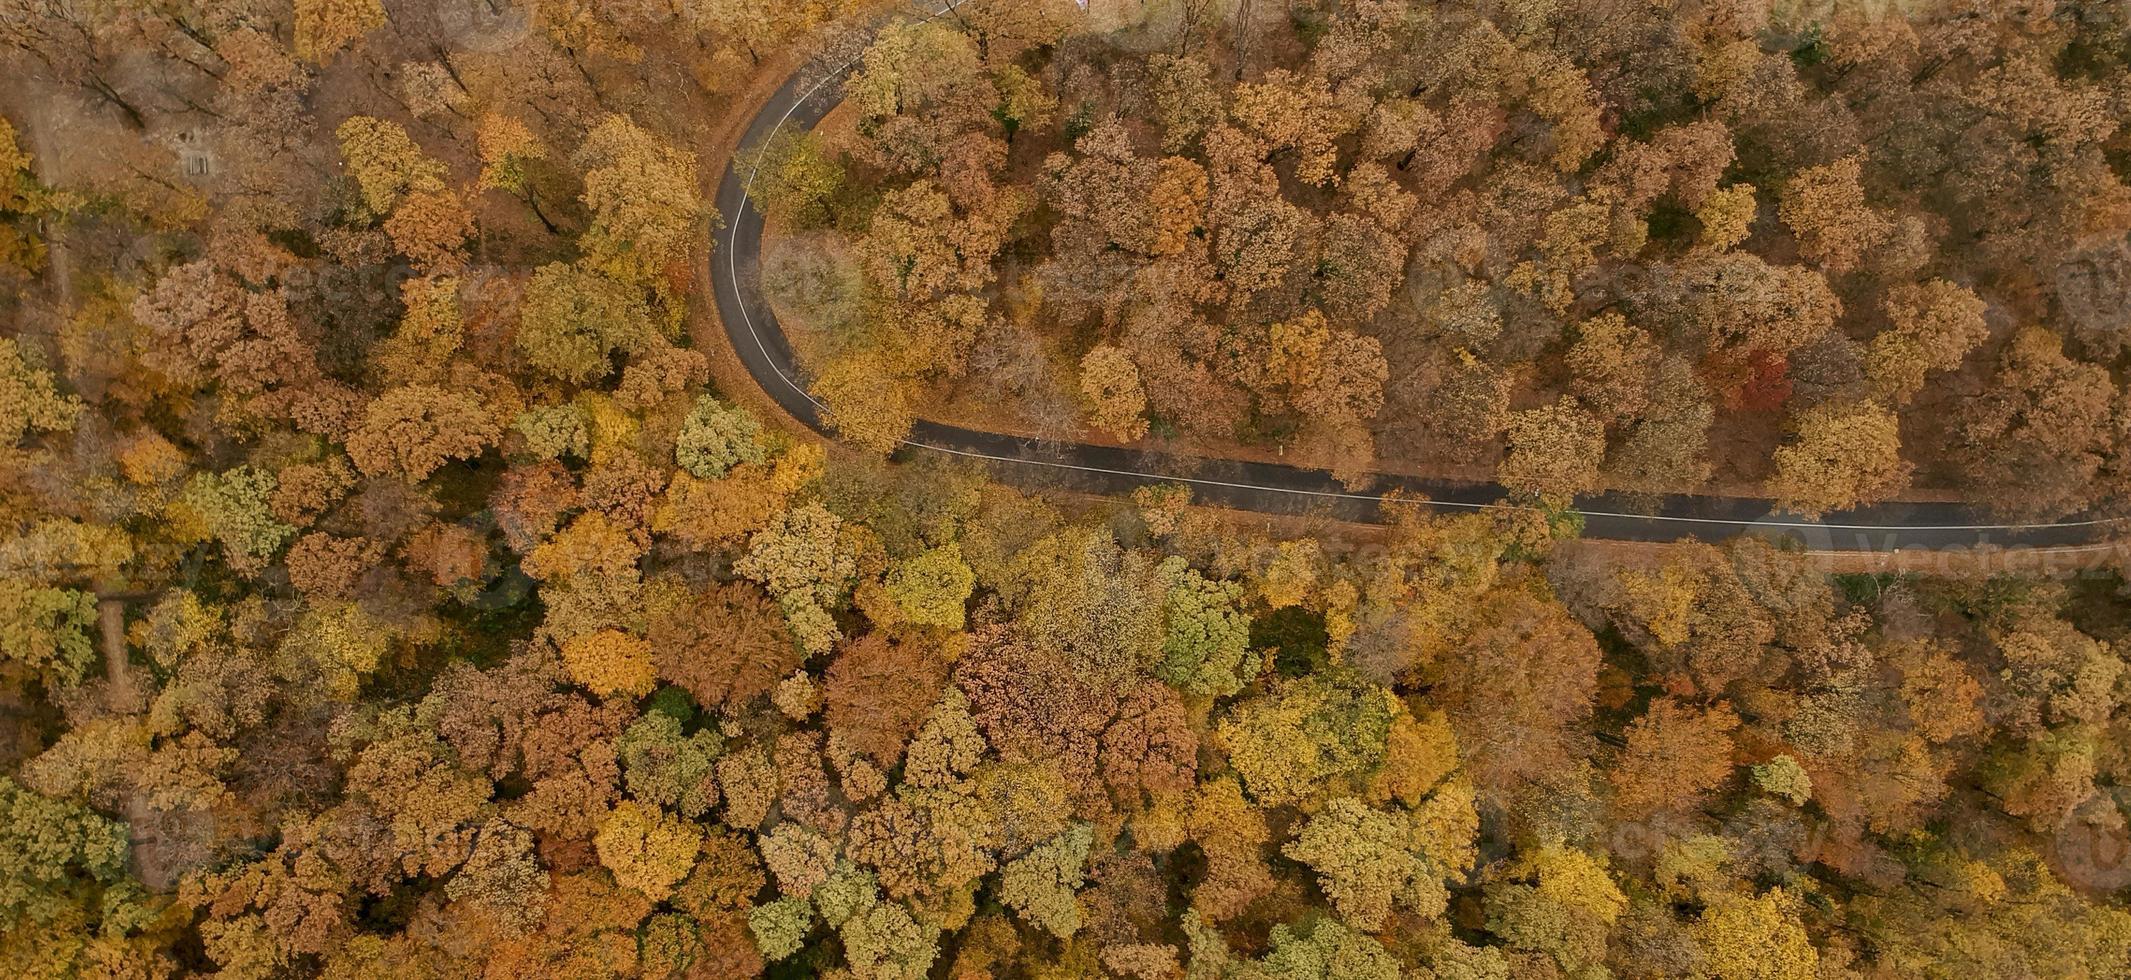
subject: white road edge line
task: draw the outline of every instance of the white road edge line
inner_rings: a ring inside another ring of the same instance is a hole
[[[1574,511],[1585,516],[1750,528],[1849,531],[2012,531],[2096,526],[2120,522],[2114,519],[2024,525],[2012,524],[1948,525],[1859,525],[1796,521],[1682,517],[1586,510]],[[969,451],[902,438],[898,444],[963,457],[1143,479],[1324,498],[1385,502],[1385,495],[1301,489],[1230,482],[1204,478],[1106,468]],[[829,409],[784,372],[767,347],[740,292],[736,248],[750,191],[760,168],[751,165],[740,191],[741,213],[734,215],[728,238],[728,285],[744,322],[764,360],[786,385],[825,414]],[[862,54],[835,68],[791,104],[757,147],[765,146],[778,135],[798,108],[864,58]],[[1433,507],[1543,512],[1542,508],[1506,502],[1482,503],[1420,499],[1413,502]],[[924,23],[954,10],[951,2],[923,18]]]

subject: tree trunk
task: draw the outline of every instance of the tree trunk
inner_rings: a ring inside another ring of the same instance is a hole
[[[91,71],[88,76],[90,87],[105,99],[115,105],[124,113],[133,129],[138,130],[146,130],[145,119],[142,113],[122,96],[98,74]]]
[[[440,45],[433,42],[430,46],[433,55],[462,93],[470,96],[472,94],[463,81],[451,61],[449,53]]]
[[[537,194],[528,186],[522,197],[550,235],[559,234],[559,228],[544,212],[539,203]]]

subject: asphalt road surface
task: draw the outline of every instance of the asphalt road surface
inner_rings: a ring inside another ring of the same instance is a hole
[[[1497,484],[1384,474],[1360,491],[1349,491],[1323,471],[1263,462],[1232,460],[1178,460],[1164,452],[1038,439],[918,421],[897,456],[938,453],[981,461],[1003,483],[1116,494],[1149,484],[1188,484],[1196,502],[1271,514],[1318,514],[1359,521],[1380,521],[1383,496],[1393,491],[1426,498],[1429,506],[1447,511],[1517,506]],[[1629,541],[1723,540],[1744,534],[1795,538],[1812,550],[1864,552],[1985,546],[2058,547],[2099,543],[2118,522],[2077,518],[2041,525],[2006,524],[1981,507],[1952,503],[1888,503],[1828,514],[1814,522],[1776,510],[1769,500],[1678,493],[1640,502],[1610,492],[1577,498],[1587,537]],[[727,221],[709,263],[715,299],[731,345],[756,383],[793,417],[826,434],[821,407],[809,394],[786,337],[758,287],[762,218],[746,194],[751,175],[735,160],[723,175],[714,203]],[[812,128],[839,100],[844,69],[803,71],[787,80],[751,122],[740,146],[757,147],[781,128]]]

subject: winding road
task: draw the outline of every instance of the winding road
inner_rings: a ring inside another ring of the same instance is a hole
[[[1378,475],[1366,491],[1350,491],[1322,471],[1265,462],[1237,460],[1181,461],[1159,451],[1039,439],[918,421],[897,456],[936,453],[981,461],[1004,483],[1114,494],[1145,485],[1173,483],[1191,486],[1195,502],[1270,514],[1318,514],[1365,522],[1381,521],[1384,497],[1394,491],[1444,511],[1519,508],[1500,485],[1395,474]],[[1722,540],[1745,534],[1794,538],[1813,551],[1886,553],[1898,550],[1988,547],[2066,547],[2101,543],[2118,521],[2074,518],[2054,524],[2002,524],[1981,507],[1945,502],[1891,502],[1829,514],[1817,522],[1778,511],[1768,499],[1674,493],[1657,499],[1655,509],[1639,508],[1622,494],[1604,493],[1576,498],[1586,537],[1629,541]],[[753,380],[790,415],[827,436],[822,407],[805,388],[788,339],[760,291],[759,268],[763,219],[748,196],[753,170],[742,171],[736,158],[724,172],[714,203],[728,222],[709,262],[717,309],[732,347]],[[758,146],[784,127],[813,128],[839,101],[847,64],[810,80],[805,70],[788,78],[752,120],[738,145]]]

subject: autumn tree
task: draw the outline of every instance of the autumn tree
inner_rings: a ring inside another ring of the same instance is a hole
[[[345,539],[322,533],[312,533],[297,539],[285,556],[291,583],[309,596],[331,598],[350,598],[359,577],[376,566],[385,549],[378,543],[364,539]]]
[[[498,112],[488,112],[477,122],[476,149],[482,167],[475,182],[479,190],[502,190],[522,199],[551,234],[559,229],[542,209],[536,187],[537,165],[547,157],[547,149],[520,119]]]
[[[1586,853],[1556,845],[1544,845],[1491,872],[1487,890],[1487,928],[1511,948],[1542,954],[1563,970],[1574,971],[1603,959],[1608,932],[1625,909],[1628,902],[1602,862]]]
[[[806,654],[786,628],[778,608],[757,589],[745,583],[729,583],[698,592],[664,588],[654,590],[646,607],[649,621],[646,633],[658,677],[685,689],[701,706],[738,708],[767,693],[805,659]]]
[[[417,483],[450,460],[474,457],[499,437],[501,429],[490,410],[466,394],[426,385],[412,385],[391,389],[369,405],[360,424],[347,438],[348,452],[358,469],[367,475],[391,474]]]
[[[672,147],[622,114],[607,117],[588,134],[580,154],[587,168],[582,201],[591,214],[591,224],[578,239],[588,265],[619,281],[652,287],[663,297],[679,296],[691,279],[689,269],[706,213],[715,225],[717,218],[700,200],[695,154]]]
[[[1361,215],[1342,213],[1330,217],[1323,227],[1316,272],[1323,298],[1323,308],[1335,322],[1365,324],[1389,306],[1404,277],[1407,247],[1392,231]]]
[[[1268,805],[1294,804],[1341,785],[1343,781],[1366,777],[1382,760],[1393,714],[1390,692],[1357,678],[1327,678],[1312,676],[1283,685],[1275,698],[1245,701],[1215,727],[1216,743],[1226,748],[1229,759],[1253,797]]]
[[[1126,352],[1116,347],[1100,346],[1090,350],[1083,358],[1081,368],[1081,388],[1094,408],[1090,424],[1096,429],[1123,442],[1135,441],[1145,435],[1148,426],[1144,414],[1147,400],[1142,388],[1138,370]]]
[[[446,170],[441,163],[427,156],[402,127],[395,123],[366,116],[352,116],[339,125],[337,132],[342,155],[364,205],[376,216],[391,215],[409,193],[437,194],[445,191]]]
[[[1379,341],[1330,327],[1323,313],[1313,309],[1294,319],[1270,326],[1263,377],[1256,379],[1259,387],[1283,394],[1288,405],[1305,416],[1357,424],[1374,416],[1382,404],[1382,388],[1388,374]]]
[[[1093,829],[1085,824],[1076,824],[1065,833],[1041,844],[1000,869],[999,898],[1029,922],[1048,931],[1062,939],[1071,937],[1081,926],[1081,913],[1074,894],[1083,881],[1085,864],[1093,841]]]
[[[1653,566],[1593,568],[1598,574],[1589,587],[1578,581],[1582,576],[1558,566],[1553,577],[1566,598],[1579,608],[1591,606],[1649,659],[1652,670],[1670,687],[1684,687],[1712,696],[1761,667],[1777,634],[1778,620],[1758,601],[1763,593],[1748,581],[1745,543],[1736,555],[1707,545],[1682,544]],[[1828,601],[1823,587],[1807,593],[1790,611],[1797,625],[1825,623],[1829,617],[1813,600]]]
[[[928,924],[920,921],[901,905],[889,903],[875,903],[845,919],[839,932],[856,975],[891,980],[917,980],[925,975],[939,953],[935,930]]]
[[[466,260],[466,243],[475,233],[474,217],[457,194],[448,190],[416,191],[406,194],[384,223],[384,228],[401,254],[406,256],[416,268],[426,271],[445,272],[457,270]]]
[[[0,657],[4,657],[10,674],[36,676],[57,687],[82,681],[96,656],[88,631],[96,620],[95,596],[79,590],[49,587],[27,579],[12,576],[0,579]]]
[[[1713,252],[1724,251],[1745,242],[1751,235],[1751,227],[1757,215],[1756,189],[1752,184],[1738,183],[1720,189],[1708,196],[1694,215],[1702,227],[1697,246]]]
[[[846,645],[826,673],[826,708],[828,725],[853,748],[872,757],[883,769],[891,768],[900,760],[906,743],[929,715],[947,681],[949,663],[923,638],[891,640],[875,632]]]
[[[1377,810],[1350,798],[1338,798],[1312,817],[1282,853],[1311,867],[1341,918],[1364,931],[1380,930],[1394,908],[1428,918],[1440,916],[1448,904],[1448,894],[1440,880],[1443,873],[1420,847],[1421,839],[1406,814]]]
[[[979,290],[993,280],[992,260],[1006,241],[1006,233],[1019,204],[1012,196],[1003,196],[975,212],[958,209],[945,192],[931,180],[921,180],[885,195],[859,245],[859,255],[874,283],[896,297],[918,303],[935,300],[950,292]]]
[[[823,0],[801,4],[776,3],[769,0],[716,0],[682,5],[680,15],[682,22],[703,33],[719,50],[713,61],[726,71],[759,63],[763,55],[775,50],[775,46],[849,13],[854,9],[850,0]],[[746,53],[745,65],[738,62],[734,49]],[[730,66],[723,55],[733,55]]]
[[[1883,500],[1907,487],[1912,466],[1902,459],[1899,423],[1892,412],[1870,401],[1846,404],[1826,403],[1807,410],[1795,419],[1796,439],[1776,450],[1774,458],[1775,471],[1770,480],[1771,491],[1789,507],[1811,516]]]
[[[0,912],[13,922],[26,915],[33,920],[53,916],[70,900],[69,892],[86,884],[118,885],[125,874],[128,840],[126,825],[101,816],[81,805],[54,800],[22,787],[13,778],[0,777],[0,812],[7,814],[4,833],[9,857],[0,867]]]
[[[2107,446],[2114,390],[2103,368],[2066,357],[2057,334],[2031,326],[2013,337],[2001,356],[1991,382],[1981,396],[1965,404],[1959,415],[1955,449],[1983,496],[1998,506],[2023,514],[2059,514],[2078,509],[2090,500]]]
[[[1739,726],[1738,718],[1723,704],[1701,711],[1668,698],[1653,701],[1648,710],[1627,729],[1622,756],[1609,775],[1615,787],[1615,804],[1628,814],[1644,814],[1669,809],[1689,809],[1728,778],[1734,766],[1730,757],[1731,732]]]
[[[314,62],[324,63],[351,44],[361,40],[366,34],[386,24],[386,12],[377,0],[303,0],[295,5],[294,50],[298,56]]]
[[[1817,976],[1820,960],[1802,920],[1803,901],[1779,886],[1759,896],[1723,895],[1711,903],[1696,923],[1695,930],[1715,976],[1762,976],[1774,978],[1805,978]]]
[[[824,405],[824,418],[842,437],[882,455],[893,451],[909,433],[917,418],[903,381],[892,376],[876,351],[863,351],[836,358],[825,365],[810,387],[810,393]]]
[[[1883,243],[1892,232],[1889,222],[1866,204],[1861,183],[1862,160],[1855,155],[1796,174],[1781,193],[1778,214],[1798,238],[1802,254],[1830,273],[1843,273],[1856,265],[1863,255]]]
[[[1102,775],[1114,799],[1125,809],[1136,808],[1147,798],[1185,792],[1194,782],[1200,738],[1184,700],[1172,689],[1149,682],[1134,689],[1121,700],[1117,714],[1102,734]]]
[[[1954,371],[1989,332],[1984,319],[1985,303],[1969,290],[1940,278],[1919,284],[1906,284],[1889,290],[1883,305],[1889,326],[1873,338],[1865,368],[1878,393],[1895,404],[1905,403],[1923,387],[1928,373]]]
[[[602,629],[572,638],[563,644],[562,655],[574,679],[596,693],[635,696],[649,693],[655,682],[650,650],[642,639],[616,629]]]
[[[0,117],[0,219],[0,267],[29,272],[41,271],[47,254],[46,245],[36,226],[41,212],[58,209],[68,203],[67,195],[50,193],[32,170],[32,156],[23,149],[14,124]]]
[[[748,913],[748,922],[751,934],[764,957],[772,961],[784,960],[799,951],[813,920],[813,910],[805,900],[800,898],[781,898],[774,901],[753,907]]]
[[[692,824],[625,800],[607,817],[594,841],[601,864],[613,872],[617,881],[655,900],[666,898],[694,865],[702,837]]]
[[[1641,416],[1651,400],[1652,375],[1661,351],[1649,334],[1613,312],[1584,321],[1577,326],[1577,339],[1565,357],[1574,380],[1573,389],[1581,402],[1603,420],[1614,421],[1633,419]]]
[[[1555,404],[1511,414],[1507,430],[1508,450],[1497,470],[1497,477],[1507,488],[1546,500],[1564,503],[1574,495],[1596,489],[1605,448],[1604,425],[1572,400],[1564,398]]]
[[[1320,186],[1335,180],[1335,143],[1360,123],[1358,116],[1335,98],[1320,78],[1275,68],[1259,81],[1238,86],[1229,112],[1243,127],[1257,137],[1269,153],[1289,148],[1297,154],[1297,178]]]
[[[672,810],[685,818],[702,818],[717,801],[713,762],[723,746],[718,734],[704,729],[684,736],[680,720],[663,710],[648,710],[621,735],[615,746],[629,793],[635,799]]]
[[[1219,697],[1236,693],[1247,680],[1250,616],[1238,607],[1245,594],[1241,583],[1210,579],[1177,557],[1165,560],[1160,570],[1169,583],[1163,611],[1165,622],[1161,658],[1154,667],[1155,675],[1195,697]]]
[[[845,169],[816,135],[805,132],[778,133],[756,150],[748,163],[752,176],[748,196],[758,201],[763,213],[784,226],[798,230],[819,225],[830,219],[832,203],[846,181]]]
[[[171,505],[175,516],[195,528],[197,537],[218,540],[233,563],[241,567],[256,568],[275,553],[296,531],[276,518],[268,505],[276,485],[274,474],[244,465],[219,473],[203,472],[194,474]]]
[[[838,633],[827,611],[843,603],[859,569],[853,536],[839,517],[816,503],[807,503],[784,514],[750,537],[748,552],[735,566],[735,571],[762,584],[778,600],[802,646],[811,652],[824,652]]]
[[[695,476],[707,479],[722,477],[735,465],[761,463],[768,457],[767,448],[760,425],[751,414],[706,395],[699,399],[684,421],[675,441],[675,459],[682,467]]]
[[[1108,799],[1099,768],[1102,731],[1117,709],[1119,693],[1096,678],[1075,672],[1061,654],[994,636],[980,638],[978,645],[955,666],[955,684],[967,698],[969,713],[983,735],[1005,761],[1047,769],[1058,793],[1073,792],[1086,807],[1096,807]]]
[[[497,819],[483,826],[467,859],[445,884],[445,894],[454,901],[463,901],[489,912],[508,928],[523,931],[537,923],[545,906],[550,878],[534,856],[532,836],[523,829]]]
[[[1607,453],[1601,471],[1609,486],[1641,492],[1661,492],[1696,487],[1706,480],[1711,468],[1706,452],[1715,412],[1705,385],[1681,358],[1667,355],[1650,364],[1649,387],[1630,399],[1643,405],[1634,418],[1620,422],[1620,437]],[[1613,406],[1596,403],[1591,408],[1602,415]],[[1599,397],[1598,380],[1593,377],[1590,397]],[[1499,413],[1506,405],[1506,399],[1489,406]],[[1607,394],[1626,394],[1622,389],[1611,389]]]
[[[625,284],[582,265],[551,263],[536,271],[527,286],[515,339],[516,347],[534,369],[558,380],[579,384],[600,380],[612,372],[612,358],[617,352],[633,353],[646,347],[656,331],[642,297]]]
[[[1773,265],[1755,254],[1735,251],[1691,259],[1682,266],[1654,268],[1638,297],[1636,322],[1667,331],[1679,341],[1700,345],[1735,371],[1749,363],[1754,355],[1785,356],[1829,331],[1844,307],[1822,275],[1804,267]]]
[[[942,23],[897,21],[879,33],[865,52],[860,66],[845,85],[846,98],[858,110],[872,155],[891,169],[920,174],[934,168],[953,134],[983,125],[997,93],[984,75],[976,49],[968,36]]]
[[[975,575],[961,554],[959,545],[951,543],[896,562],[882,581],[885,592],[895,603],[905,623],[959,631],[965,624],[966,606],[975,586]]]
[[[0,420],[0,446],[13,448],[32,434],[65,432],[72,429],[82,409],[80,400],[58,390],[54,373],[26,357],[18,338],[0,338]]]
[[[2001,726],[2021,736],[2038,734],[2047,725],[2103,722],[2123,702],[2116,685],[2127,669],[2119,654],[2109,645],[2082,632],[2061,618],[2032,616],[1991,635],[2000,684],[1992,700]],[[1959,694],[1959,680],[1948,693]]]
[[[465,326],[459,296],[462,281],[456,276],[440,275],[409,279],[401,283],[400,300],[405,311],[392,335],[379,343],[372,359],[386,379],[395,384],[436,383],[446,380],[452,356],[460,351],[465,338]]]
[[[1349,977],[1355,980],[1393,980],[1400,975],[1398,961],[1380,942],[1329,917],[1300,925],[1277,925],[1271,932],[1272,947],[1260,961],[1240,965],[1240,975],[1283,977]]]
[[[1424,674],[1435,682],[1434,695],[1449,718],[1460,745],[1468,751],[1467,765],[1484,796],[1497,800],[1510,797],[1527,784],[1574,765],[1584,754],[1588,737],[1579,720],[1590,713],[1597,690],[1599,652],[1593,636],[1555,600],[1509,589],[1483,598],[1477,627]]]
[[[1135,153],[1129,133],[1120,123],[1110,121],[1098,124],[1072,142],[1074,154],[1054,153],[1045,160],[1043,179],[1046,196],[1061,213],[1062,221],[1051,230],[1054,250],[1080,252],[1083,259],[1101,264],[1100,252],[1111,247],[1137,253],[1158,253],[1155,204],[1156,186],[1160,179],[1158,163]],[[1167,193],[1174,194],[1186,188],[1172,188]]]
[[[1023,548],[994,587],[1014,618],[1019,633],[1045,655],[1054,656],[1092,682],[1110,687],[1135,678],[1156,658],[1160,640],[1160,595],[1155,589],[1157,572],[1149,556],[1122,548],[1111,535],[1090,528],[1075,528],[1045,537]]]

